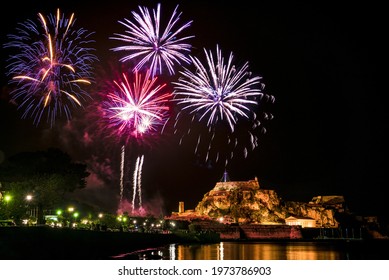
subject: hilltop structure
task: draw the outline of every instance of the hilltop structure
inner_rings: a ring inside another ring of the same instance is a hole
[[[221,181],[216,183],[215,187],[204,195],[203,199],[198,203],[194,210],[184,210],[184,202],[180,202],[179,211],[173,213],[169,218],[173,219],[194,220],[211,220],[220,222],[226,224],[231,224],[235,223],[244,224],[279,225],[297,225],[303,227],[314,227],[337,228],[339,224],[335,217],[336,213],[344,212],[344,205],[345,201],[343,196],[334,195],[332,196],[317,196],[307,203],[301,202],[285,201],[279,197],[275,190],[262,189],[257,178],[247,181],[228,181],[228,173],[224,173]]]

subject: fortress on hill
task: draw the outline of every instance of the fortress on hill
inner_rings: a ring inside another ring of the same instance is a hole
[[[216,221],[222,224],[229,225],[233,224],[248,225],[271,225],[298,226],[304,228],[338,228],[339,224],[335,217],[336,213],[341,213],[345,211],[345,205],[344,197],[339,195],[327,196],[319,196],[313,197],[311,201],[305,202],[283,201],[274,190],[266,189],[262,189],[257,178],[247,181],[229,181],[226,172],[221,181],[216,183],[213,189],[206,193],[194,209],[188,210],[184,209],[184,202],[179,202],[178,212],[173,212],[169,218],[172,219],[194,221]]]

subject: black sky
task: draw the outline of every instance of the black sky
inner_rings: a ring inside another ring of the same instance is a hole
[[[201,53],[203,48],[214,49],[217,43],[227,52],[232,51],[238,60],[248,61],[252,72],[262,76],[266,85],[265,92],[274,96],[276,100],[271,109],[274,119],[266,125],[267,133],[261,136],[259,148],[250,154],[248,160],[236,162],[228,170],[231,180],[249,180],[258,177],[262,188],[275,190],[284,200],[308,201],[315,195],[344,195],[351,210],[357,213],[369,215],[383,215],[387,213],[385,205],[386,182],[384,165],[387,139],[387,112],[384,100],[387,91],[383,84],[386,78],[383,74],[386,35],[384,10],[382,6],[375,4],[355,4],[345,7],[322,1],[311,3],[267,1],[240,1],[233,3],[218,1],[162,1],[162,12],[170,16],[177,3],[184,21],[194,20],[189,32],[196,36],[191,42],[194,48],[192,54]],[[116,206],[118,192],[118,163],[121,153],[117,146],[93,140],[95,145],[85,148],[82,138],[84,134],[83,111],[74,112],[74,120],[69,124],[59,121],[54,128],[34,127],[31,119],[20,120],[21,113],[10,103],[6,85],[7,79],[3,70],[0,106],[0,160],[19,152],[39,150],[52,146],[57,146],[69,153],[76,159],[87,161],[97,174],[109,174],[103,178],[96,177],[99,187],[90,186],[78,195],[101,205]],[[197,164],[193,155],[187,150],[178,148],[176,143],[167,138],[158,140],[150,155],[152,159],[145,166],[143,188],[145,199],[155,204],[162,200],[165,212],[176,211],[179,201],[184,201],[187,208],[194,208],[203,195],[213,187],[223,174],[224,168],[220,166],[205,167]],[[123,29],[117,21],[130,17],[131,11],[136,10],[139,3],[149,8],[156,8],[156,1],[121,1],[113,0],[100,3],[96,1],[39,1],[26,4],[11,3],[6,13],[8,17],[2,17],[1,40],[5,43],[7,34],[13,31],[17,23],[29,19],[36,19],[37,12],[52,13],[59,7],[66,15],[75,12],[78,26],[95,32],[97,54],[102,65],[113,57],[109,49],[115,45],[108,37]],[[4,70],[6,57],[2,55],[1,65]]]

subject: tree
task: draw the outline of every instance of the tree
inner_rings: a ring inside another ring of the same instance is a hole
[[[38,208],[38,223],[43,223],[43,209],[50,209],[57,203],[63,200],[65,194],[86,187],[86,179],[89,174],[86,170],[86,165],[82,163],[73,162],[69,155],[58,149],[48,149],[47,151],[29,152],[25,152],[14,155],[0,165],[0,181],[2,184],[1,192],[14,192],[19,199],[13,201],[13,208],[24,203],[23,198],[27,193],[31,194],[33,198],[30,203]]]

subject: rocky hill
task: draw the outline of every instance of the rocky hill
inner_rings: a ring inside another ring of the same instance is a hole
[[[207,216],[213,219],[223,219],[224,222],[257,223],[268,224],[283,223],[288,216],[311,218],[315,220],[317,226],[324,227],[337,227],[338,223],[335,218],[335,214],[342,210],[343,197],[339,196],[323,197],[316,197],[308,203],[300,202],[285,201],[273,190],[260,189],[258,179],[247,181],[242,181],[218,182],[212,190],[205,194],[203,198],[198,204],[195,209],[195,213],[201,216]]]

